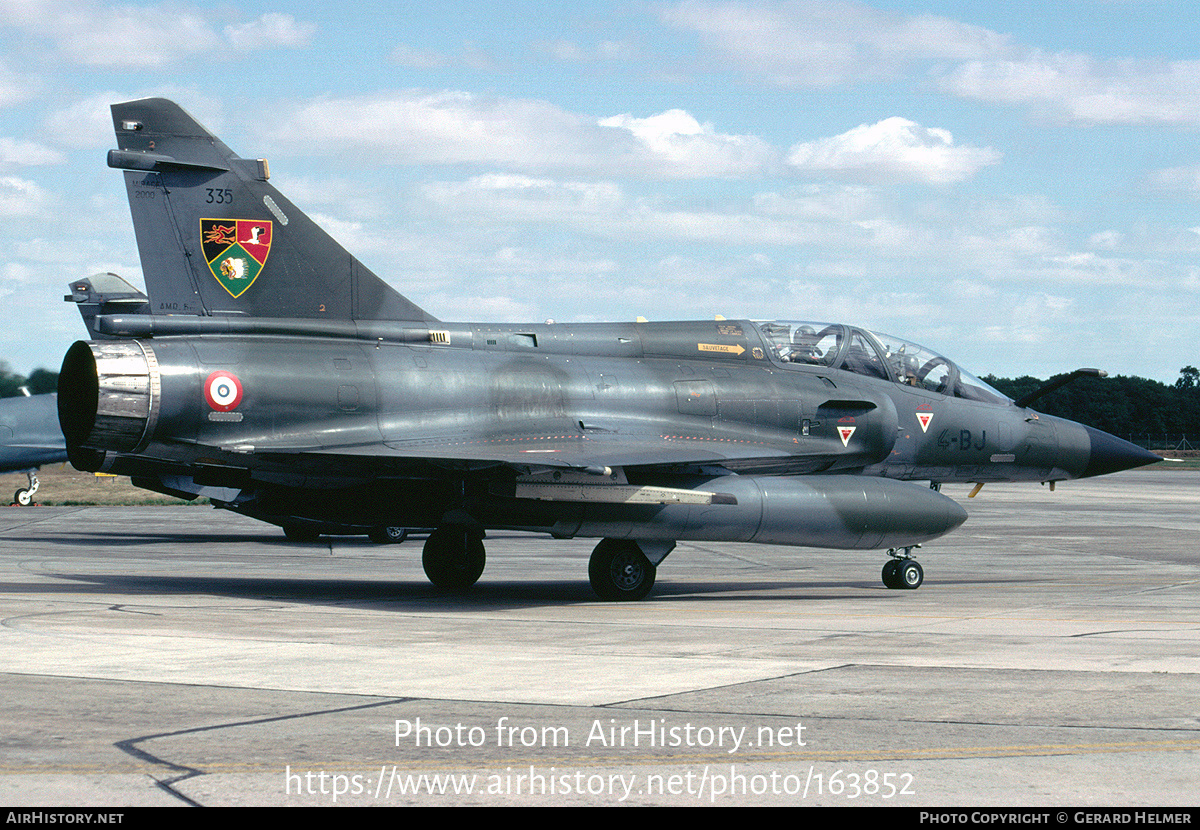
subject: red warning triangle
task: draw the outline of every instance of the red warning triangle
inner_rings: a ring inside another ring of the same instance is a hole
[[[844,446],[848,447],[848,443],[852,435],[853,435],[857,427],[851,426],[838,426],[838,432]]]
[[[926,433],[933,417],[933,413],[929,412],[916,412],[916,416],[924,434]]]

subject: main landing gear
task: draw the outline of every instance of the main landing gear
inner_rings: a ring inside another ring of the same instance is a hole
[[[656,565],[650,562],[638,544],[634,540],[603,539],[594,549],[589,562],[589,577],[592,588],[600,599],[614,601],[638,601],[648,595],[654,584],[656,575]]]
[[[650,557],[655,557],[659,563],[674,547],[674,542],[642,542],[620,539],[603,539],[596,545],[589,562],[589,577],[592,588],[601,601],[635,601],[645,598],[654,586],[657,567]],[[427,578],[439,589],[449,592],[462,592],[471,587],[483,572],[486,560],[481,530],[471,527],[447,525],[434,530],[428,538],[423,549],[422,562]]]
[[[911,551],[921,546],[914,545],[903,548],[895,548],[888,551],[888,555],[892,558],[883,566],[882,577],[885,586],[892,589],[917,589],[923,582],[923,568],[912,557]]]
[[[470,527],[444,526],[433,531],[427,539],[423,549],[422,562],[426,575],[436,588],[450,592],[461,592],[471,587],[479,578],[485,568],[485,555],[482,531]]]

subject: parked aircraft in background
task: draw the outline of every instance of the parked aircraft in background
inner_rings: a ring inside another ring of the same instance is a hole
[[[0,473],[26,472],[29,486],[15,490],[13,504],[29,507],[40,485],[36,472],[41,466],[67,461],[67,451],[58,420],[56,394],[27,395],[0,399]]]

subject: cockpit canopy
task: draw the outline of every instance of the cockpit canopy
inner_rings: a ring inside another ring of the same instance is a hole
[[[896,337],[838,324],[792,321],[769,321],[755,324],[773,352],[772,357],[782,363],[817,365],[883,379],[945,395],[996,404],[1011,403],[1008,398],[946,358],[919,345]]]

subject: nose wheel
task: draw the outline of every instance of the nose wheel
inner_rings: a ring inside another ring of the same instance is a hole
[[[918,546],[913,546],[905,548],[888,550],[888,554],[891,558],[882,568],[882,579],[885,586],[891,589],[905,589],[910,590],[918,588],[923,582],[923,569],[917,561],[911,557],[911,551]]]

